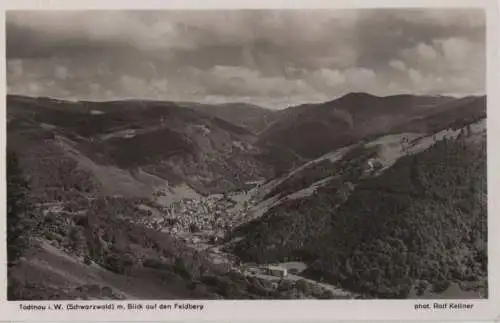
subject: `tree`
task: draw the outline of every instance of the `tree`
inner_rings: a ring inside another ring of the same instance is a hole
[[[70,246],[74,252],[79,255],[83,255],[85,254],[87,249],[86,242],[82,226],[73,226],[70,230],[69,234],[70,236]]]
[[[18,258],[25,252],[29,245],[29,238],[36,222],[33,215],[33,210],[30,204],[28,194],[29,187],[27,182],[23,175],[18,163],[18,156],[13,152],[8,150],[7,155],[7,261],[9,266],[13,265]]]
[[[199,226],[196,223],[192,222],[193,223],[190,223],[189,227],[189,231],[193,233],[199,232],[200,230]]]

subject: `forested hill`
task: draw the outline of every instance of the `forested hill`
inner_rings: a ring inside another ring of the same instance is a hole
[[[452,283],[456,283],[464,290],[473,290],[485,293],[487,284],[487,223],[486,142],[484,138],[479,140],[468,140],[464,134],[457,139],[442,139],[430,148],[417,154],[402,157],[392,166],[377,176],[363,177],[361,167],[371,155],[367,152],[358,151],[358,155],[347,154],[337,163],[331,166],[331,174],[335,178],[310,196],[297,199],[292,199],[269,210],[264,216],[237,229],[234,234],[246,236],[236,245],[235,252],[245,260],[261,262],[291,260],[303,260],[310,264],[309,275],[370,296],[393,298],[406,298],[412,289],[420,295],[428,291],[442,291]]]
[[[168,182],[172,186],[188,186],[201,194],[218,193],[243,187],[246,182],[271,178],[277,173],[287,170],[298,161],[294,155],[285,148],[271,144],[260,146],[256,144],[257,136],[247,129],[220,118],[206,106],[206,110],[191,109],[175,102],[130,100],[105,102],[69,101],[8,95],[7,108],[9,146],[17,151],[20,141],[34,141],[32,137],[36,135],[35,145],[42,144],[42,138],[64,146],[80,164],[92,164],[92,171],[108,167],[107,175],[98,174],[97,178],[102,180],[104,186],[114,186],[107,189],[117,194],[138,196],[137,190],[132,187],[123,188],[124,177],[109,179],[110,174],[124,171],[128,173],[142,171]],[[252,106],[253,115],[259,111],[270,112]]]
[[[287,147],[299,156],[308,159],[313,159],[338,148],[356,143],[368,137],[375,137],[385,134],[390,134],[406,132],[436,132],[449,127],[460,128],[466,124],[475,122],[486,116],[486,97],[466,97],[458,99],[453,97],[435,96],[398,95],[380,97],[364,93],[351,93],[335,100],[317,104],[307,104],[289,108],[282,111],[275,117],[275,122],[263,131],[258,138],[261,143],[272,143],[281,147]]]

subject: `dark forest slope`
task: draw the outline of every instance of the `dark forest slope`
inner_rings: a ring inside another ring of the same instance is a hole
[[[289,108],[279,113],[275,122],[258,137],[261,143],[266,142],[289,148],[300,156],[309,159],[318,157],[330,151],[355,143],[364,138],[378,136],[385,134],[407,132],[428,132],[453,126],[453,124],[462,121],[463,124],[486,117],[486,97],[471,97],[460,99],[438,96],[424,96],[402,95],[379,97],[363,93],[351,93],[336,100],[318,104],[310,104]]]
[[[255,105],[244,103],[231,103],[208,105],[209,104],[186,103],[182,103],[181,105],[206,113],[210,114],[252,131],[253,133],[257,134],[264,130],[273,122],[277,115],[276,111],[263,108]]]
[[[380,176],[361,178],[363,161],[370,156],[369,151],[354,158],[347,155],[332,167],[330,174],[338,176],[311,196],[283,203],[270,210],[261,218],[249,223],[235,231],[236,236],[244,233],[245,238],[236,245],[235,252],[246,260],[263,262],[290,259],[301,259],[313,265],[309,273],[317,278],[321,277],[346,288],[379,297],[406,297],[413,287],[443,290],[450,283],[455,282],[465,289],[486,288],[487,252],[486,143],[469,142],[463,139],[445,139],[419,154],[404,156]]]
[[[248,181],[270,178],[277,172],[287,170],[296,163],[297,157],[286,149],[281,149],[273,145],[256,146],[256,136],[248,130],[212,115],[183,107],[171,102],[127,101],[99,102],[74,102],[62,101],[46,98],[33,98],[14,96],[7,96],[8,128],[10,138],[41,134],[48,140],[63,142],[66,146],[96,163],[103,166],[111,166],[130,171],[141,169],[151,174],[167,180],[174,185],[185,183],[201,193],[214,192],[236,189]],[[11,146],[15,149],[16,140],[9,140]]]

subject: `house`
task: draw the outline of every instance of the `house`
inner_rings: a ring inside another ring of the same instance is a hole
[[[266,269],[266,274],[269,275],[279,277],[286,277],[288,273],[287,274],[287,269],[279,266],[268,266]]]
[[[365,171],[368,172],[376,171],[382,168],[383,168],[383,166],[381,162],[372,158],[368,160],[365,166]]]

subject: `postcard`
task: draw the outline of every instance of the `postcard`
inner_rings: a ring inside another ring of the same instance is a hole
[[[5,83],[3,161],[6,186],[1,186],[6,219],[0,223],[3,265],[0,320],[29,322],[106,321],[308,322],[340,320],[495,320],[500,317],[499,298],[496,292],[500,276],[497,230],[499,207],[495,184],[499,182],[497,148],[499,107],[498,82],[498,7],[496,1],[287,1],[210,1],[141,1],[77,2],[20,0],[3,5]]]

